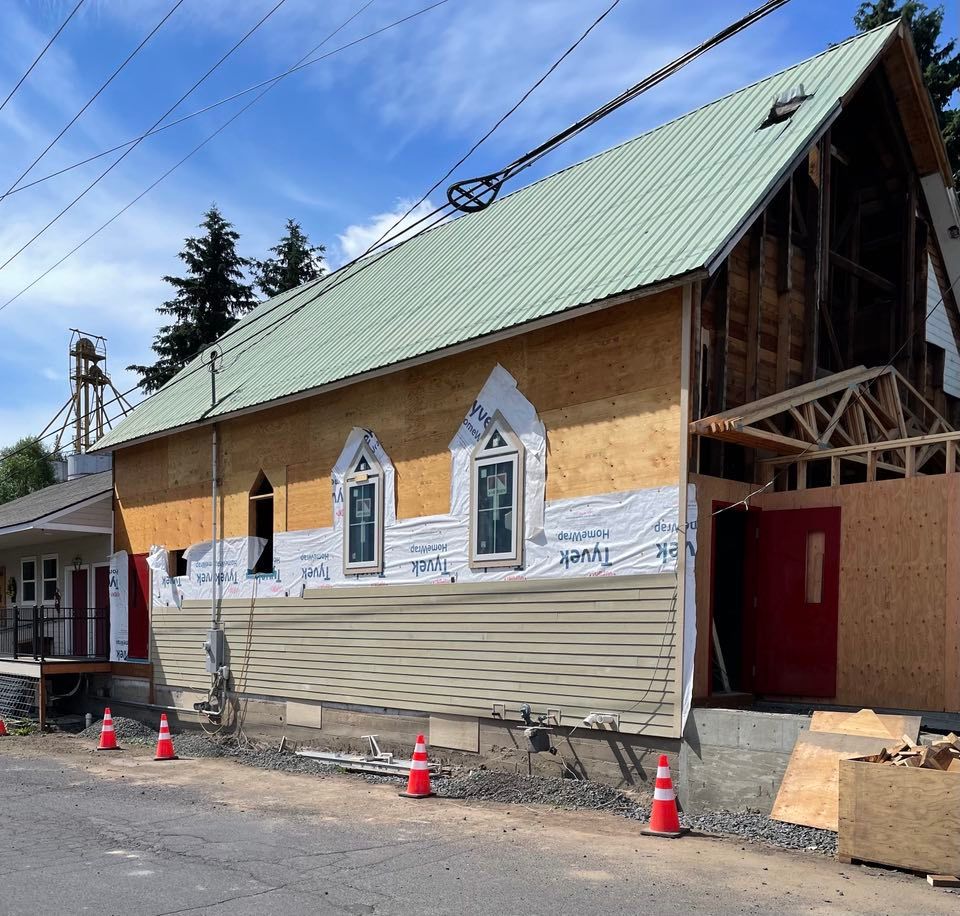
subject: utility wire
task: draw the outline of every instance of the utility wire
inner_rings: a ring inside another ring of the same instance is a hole
[[[574,43],[564,51],[536,81],[450,169],[439,179],[359,256],[340,268],[341,272],[379,250],[378,256],[363,264],[360,271],[374,264],[387,248],[424,223],[429,222],[420,232],[434,228],[456,209],[450,200],[422,216],[398,232],[398,227],[429,198],[432,193],[461,165],[505,122],[616,7],[621,0],[614,0],[588,27]],[[330,291],[334,287],[324,286],[317,294],[281,317],[278,321],[257,332],[257,334],[272,330],[274,326],[287,321],[322,295]],[[281,302],[257,315],[254,321],[262,320],[284,304]],[[324,277],[314,282],[319,284]]]
[[[419,200],[415,203],[401,216],[367,249],[368,253],[378,247],[386,236],[393,232],[397,227],[423,204],[459,167],[463,165],[484,142],[490,138],[497,129],[523,105],[526,101],[552,74],[560,65],[619,4],[621,0],[614,0],[611,4],[596,18],[572,45],[568,47],[505,113],[472,145],[468,151],[441,176]]]
[[[488,206],[498,195],[504,183],[600,120],[665,80],[696,59],[723,42],[751,26],[786,4],[790,0],[770,0],[723,29],[699,45],[659,69],[595,110],[518,158],[497,172],[454,184],[447,190],[448,199],[464,212],[476,212]]]
[[[156,127],[210,76],[252,35],[287,1],[279,0],[276,4],[253,26],[198,80],[143,134],[123,153],[102,172],[79,194],[43,227],[0,265],[0,272],[6,267],[28,247],[39,238],[130,154],[142,141],[150,130]]]
[[[79,0],[57,30],[40,52],[23,75],[20,78],[4,100],[0,105],[0,112],[4,108],[33,70],[85,1],[86,0]]]
[[[251,107],[262,99],[286,74],[273,80],[256,96],[163,173],[144,190],[30,282],[9,299],[0,304],[1,312],[48,275],[98,235],[210,142]],[[432,10],[450,1],[448,0],[436,0],[438,1],[369,34],[329,52],[322,57],[328,57],[345,49]],[[370,6],[375,0],[369,0],[305,56],[310,56]]]
[[[33,169],[111,83],[125,68],[182,4],[185,0],[177,0],[163,17],[130,53],[84,105],[50,142],[0,197],[0,202],[11,194],[17,187],[25,176],[30,173]]]
[[[268,78],[165,124],[160,125],[147,132],[145,137],[150,137],[176,126],[266,86],[274,85],[290,75],[311,66],[419,16],[449,1],[450,0],[436,0],[438,1],[348,42],[312,59],[305,59],[315,53],[322,45],[318,46],[293,66],[272,77]],[[19,193],[41,183],[61,175],[133,144],[139,138],[132,138],[116,145],[15,188],[8,193]],[[366,9],[375,0],[371,0],[346,22],[350,21]]]
[[[288,321],[320,297],[377,263],[386,254],[393,251],[432,228],[445,219],[451,204],[448,202],[417,220],[418,224],[435,217],[433,222],[412,236],[408,235],[411,226],[396,234],[397,238],[406,235],[393,249],[387,248],[374,255],[365,253],[344,265],[332,275],[328,275],[300,288],[299,293],[312,285],[321,287],[315,294],[274,320],[260,326],[256,326],[275,311],[283,307],[297,292],[281,297],[277,303],[267,309],[261,309],[251,315],[251,322],[240,322],[224,334],[218,341],[221,357],[244,346],[250,347],[256,339]],[[166,391],[207,366],[201,362],[191,367],[187,366],[160,390]],[[252,333],[246,335],[232,346],[223,347],[221,342],[249,330],[252,324],[254,328]],[[206,346],[189,358],[194,360]],[[378,242],[381,248],[392,240]],[[152,392],[144,401],[148,400],[159,392]],[[132,393],[139,385],[124,394]],[[329,282],[340,273],[340,278]],[[778,0],[782,3],[788,0]]]

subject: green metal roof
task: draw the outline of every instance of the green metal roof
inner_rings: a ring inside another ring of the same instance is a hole
[[[501,198],[483,212],[461,217],[427,232],[366,265],[338,271],[317,282],[263,302],[221,339],[225,357],[217,378],[218,402],[211,410],[209,372],[193,363],[98,442],[102,449],[325,386],[610,297],[704,270],[748,221],[791,164],[806,150],[862,75],[872,66],[900,25],[895,22],[846,41],[813,58],[731,94],[627,142]],[[801,82],[809,97],[789,120],[759,130],[777,95]]]

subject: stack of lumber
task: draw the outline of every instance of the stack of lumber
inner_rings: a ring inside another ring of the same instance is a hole
[[[944,738],[937,740],[928,745],[917,745],[905,734],[899,744],[883,749],[878,753],[861,758],[866,762],[891,764],[897,766],[933,769],[943,771],[960,771],[960,738],[955,734],[951,733]]]

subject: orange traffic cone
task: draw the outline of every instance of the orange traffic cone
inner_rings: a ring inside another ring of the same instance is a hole
[[[642,830],[643,834],[647,835],[672,838],[678,837],[682,834],[667,756],[662,754],[659,759],[650,823],[648,827]]]
[[[0,737],[9,735],[8,734],[4,721],[0,718]]]
[[[159,734],[155,757],[154,760],[173,760],[178,759],[176,754],[170,732],[166,714],[164,712],[161,717]]]
[[[406,791],[398,794],[402,797],[413,798],[417,799],[429,797],[434,795],[431,787],[428,760],[424,735],[418,735],[409,773],[408,785]]]
[[[98,751],[109,750],[120,750],[117,744],[115,729],[113,724],[111,712],[109,708],[105,708],[104,713],[101,733],[97,749]]]

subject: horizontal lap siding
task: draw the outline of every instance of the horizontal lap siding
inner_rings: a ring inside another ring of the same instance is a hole
[[[520,704],[527,701],[540,713],[548,706],[561,708],[567,725],[594,711],[621,713],[622,731],[667,736],[673,734],[677,699],[675,693],[675,579],[674,575],[441,586],[390,586],[308,592],[305,598],[224,601],[222,615],[236,690],[241,693],[414,710],[489,716],[493,703],[505,703],[513,719]],[[209,606],[190,601],[182,610],[156,608],[152,617],[156,684],[195,689],[207,687],[201,645],[209,620]]]

